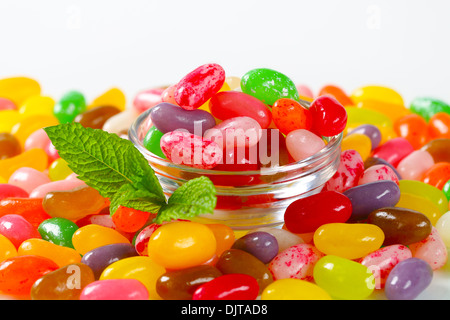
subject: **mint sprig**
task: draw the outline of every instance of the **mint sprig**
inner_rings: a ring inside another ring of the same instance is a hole
[[[189,219],[201,214],[212,213],[216,204],[216,195],[215,188],[211,181],[205,177],[196,178],[189,181],[175,191],[167,201],[160,183],[151,167],[145,158],[135,147],[132,142],[118,136],[99,129],[85,128],[80,123],[68,123],[44,128],[47,134],[61,157],[66,160],[70,168],[88,185],[96,189],[102,196],[110,199],[110,213],[113,214],[121,206],[154,213],[158,213],[155,219],[157,223],[174,219]]]

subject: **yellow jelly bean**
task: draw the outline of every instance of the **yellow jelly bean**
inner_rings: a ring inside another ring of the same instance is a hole
[[[18,106],[22,105],[23,102],[28,98],[35,95],[39,95],[41,92],[41,88],[38,82],[32,79],[25,77],[11,77],[11,78],[0,79],[0,97],[6,98],[14,102]]]
[[[71,174],[73,173],[73,172],[68,165],[68,164],[64,159],[60,158],[54,160],[50,166],[48,170],[48,175],[51,180],[54,181],[62,180],[66,178]]]
[[[360,155],[363,161],[365,161],[369,156],[371,152],[372,148],[372,143],[370,139],[367,135],[357,133],[353,133],[343,138],[341,145],[341,149],[342,151],[349,150],[353,150],[357,151]]]
[[[211,229],[203,224],[192,222],[187,222],[177,221],[161,226],[152,234],[148,243],[148,255],[157,263],[169,269],[180,269],[199,265],[209,260],[214,256],[216,249],[216,242],[214,234]]]
[[[76,230],[72,237],[72,242],[74,247],[77,252],[83,255],[92,250],[99,247],[111,244],[120,243],[130,243],[129,240],[117,231],[113,229],[106,227],[94,224],[90,224],[82,227]]]
[[[126,108],[126,98],[124,94],[120,89],[116,88],[112,88],[107,91],[93,100],[91,104],[89,105],[87,109],[90,109],[101,106],[113,106],[118,108],[119,110],[124,111]]]
[[[391,119],[386,115],[380,112],[374,110],[358,108],[354,107],[346,107],[347,115],[347,126],[353,126],[353,124],[369,124],[374,125],[378,127],[393,127],[393,123]]]
[[[50,126],[58,125],[59,121],[52,115],[46,115],[40,114],[42,115],[30,115],[23,118],[16,124],[15,124],[11,130],[11,134],[13,134],[19,141],[23,147],[27,138],[34,132],[39,129],[44,128]]]
[[[368,109],[376,111],[384,114],[390,118],[393,123],[400,118],[407,115],[411,113],[411,111],[403,105],[389,103],[381,101],[373,100],[364,100],[359,102],[356,106],[357,108]]]
[[[434,203],[427,199],[421,196],[405,193],[401,193],[399,201],[396,205],[396,207],[405,208],[417,211],[427,216],[433,226],[434,226],[442,214],[439,209]]]
[[[449,208],[449,202],[445,195],[443,191],[429,184],[420,181],[414,180],[403,180],[403,179],[399,181],[399,188],[401,193],[407,193],[426,198],[437,206],[442,214],[446,213]]]
[[[0,176],[0,182],[1,184],[6,183],[8,182],[4,179],[4,178]]]
[[[33,96],[29,98],[21,105],[19,109],[19,113],[27,115],[36,115],[40,114],[49,115],[53,115],[53,110],[55,103],[54,99],[48,96],[43,96],[37,95],[39,96]]]
[[[384,241],[385,236],[381,228],[373,224],[357,223],[330,223],[320,226],[314,233],[313,239],[315,245],[318,250],[327,255],[334,255],[349,259],[355,259],[360,258],[380,248]]]
[[[0,132],[11,132],[11,129],[20,121],[22,117],[18,110],[0,110],[0,120],[1,118],[0,125]]]
[[[3,179],[8,180],[13,173],[20,168],[25,167],[29,167],[37,170],[43,172],[47,168],[48,162],[48,157],[44,150],[39,148],[34,148],[26,151],[16,156],[6,159],[0,161],[0,175]]]
[[[18,255],[35,255],[48,258],[56,263],[60,268],[69,264],[81,262],[81,257],[79,253],[75,250],[71,248],[63,246],[58,245],[42,239],[32,238],[22,242],[18,249]]]
[[[326,291],[315,284],[307,281],[298,279],[290,278],[286,278],[275,281],[268,285],[263,291],[261,295],[261,300],[331,300],[330,295]]]
[[[150,300],[161,300],[160,296],[156,293],[156,283],[159,277],[166,272],[166,269],[160,265],[154,262],[151,258],[144,256],[136,256],[134,257],[125,258],[118,261],[114,262],[104,269],[100,277],[100,280],[111,279],[135,279],[144,284],[148,291]]]
[[[6,237],[5,236],[0,234],[0,262],[3,261],[8,258],[13,257],[18,255],[17,250],[13,243]]]
[[[369,85],[369,86],[360,87],[352,92],[350,97],[355,104],[357,104],[362,101],[369,100],[374,100],[399,105],[405,105],[402,97],[399,93],[392,89],[384,86]]]

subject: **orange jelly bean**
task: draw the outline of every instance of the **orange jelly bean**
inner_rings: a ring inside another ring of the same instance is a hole
[[[94,224],[90,224],[82,227],[77,230],[73,235],[72,240],[73,245],[75,249],[79,254],[83,255],[92,250],[99,247],[111,244],[120,243],[130,243],[129,240],[117,231],[113,229],[106,227]]]
[[[272,107],[272,119],[276,126],[282,133],[286,135],[292,131],[299,129],[303,129],[310,130],[312,126],[313,122],[312,115],[310,111],[302,106],[300,103],[292,99],[283,98],[277,100]]]
[[[23,217],[26,220],[34,227],[37,228],[45,220],[51,218],[44,210],[42,204],[43,199],[37,198],[6,198],[0,201],[0,217],[11,213],[12,212]]]
[[[428,128],[427,122],[422,117],[417,114],[409,114],[402,117],[395,121],[393,125],[396,133],[398,137],[402,137],[406,139],[410,142],[414,149],[418,149],[424,145],[429,141]]]
[[[350,97],[345,93],[343,89],[337,86],[333,85],[325,85],[319,92],[318,96],[326,95],[330,95],[334,97],[337,100],[344,106],[352,106],[355,104],[354,103]]]
[[[450,138],[450,114],[443,112],[438,112],[431,117],[428,123],[428,132],[431,139],[444,138]]]
[[[233,230],[229,226],[222,224],[206,224],[207,227],[210,228],[214,235],[216,240],[216,256],[219,257],[224,251],[229,249],[233,246],[235,239],[235,234]]]
[[[112,220],[117,228],[125,232],[135,232],[142,228],[149,219],[150,218],[154,218],[156,214],[151,214],[151,213],[121,206],[120,206],[112,216]]]
[[[49,259],[56,263],[60,267],[73,263],[77,263],[81,261],[81,257],[79,253],[75,250],[71,248],[54,244],[48,241],[40,239],[32,238],[22,242],[18,249],[18,255],[34,255],[44,257]]]
[[[446,182],[450,180],[450,163],[448,162],[438,162],[426,171],[424,173],[422,177],[422,181],[433,186],[434,186],[439,189],[442,190]]]
[[[25,167],[30,167],[39,171],[43,171],[47,168],[48,164],[48,157],[46,153],[43,149],[37,148],[33,148],[22,153],[16,156],[5,159],[0,161],[0,176],[4,178],[7,181],[12,174],[18,169]]]

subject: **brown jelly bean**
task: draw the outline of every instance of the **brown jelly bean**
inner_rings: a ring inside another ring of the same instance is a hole
[[[1,132],[0,135],[0,160],[1,160],[13,157],[20,154],[22,150],[21,151],[21,147],[20,143],[17,138],[13,135],[9,133],[5,132]]]
[[[442,162],[450,162],[450,139],[446,138],[442,138],[440,139],[436,139],[432,140],[423,146],[421,149],[426,151],[430,153],[430,154],[433,158],[435,162],[435,163]]]
[[[84,127],[89,127],[95,129],[102,129],[105,122],[110,118],[115,115],[121,111],[116,107],[112,106],[99,106],[101,107],[96,107],[88,110],[82,113],[77,116],[74,121],[80,123]]]

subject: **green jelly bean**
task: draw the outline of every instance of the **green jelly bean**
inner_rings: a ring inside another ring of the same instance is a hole
[[[426,97],[420,97],[415,99],[411,102],[410,109],[411,111],[420,115],[427,121],[435,114],[439,112],[444,112],[450,114],[450,105],[440,100]]]
[[[64,218],[56,217],[55,218],[51,218],[44,221],[38,226],[38,231],[43,239],[50,242],[58,245],[67,247],[74,248],[72,241],[72,237],[75,232],[78,228],[76,224],[70,220]]]
[[[449,200],[450,202],[450,180],[448,180],[445,184],[442,190],[445,195],[448,201]]]
[[[53,112],[55,116],[59,121],[61,123],[69,123],[73,121],[77,115],[85,111],[87,107],[85,98],[83,94],[77,91],[71,91],[66,93],[54,107]]]
[[[437,188],[421,181],[415,180],[400,180],[399,183],[400,193],[406,193],[416,195],[427,199],[434,203],[439,209],[442,214],[446,213],[448,210],[449,201],[446,196],[444,192]]]
[[[145,148],[154,154],[164,159],[166,159],[166,157],[162,151],[160,145],[160,141],[163,134],[162,132],[158,130],[155,126],[152,126],[147,132],[143,141],[143,144]]]
[[[289,98],[295,100],[299,100],[299,95],[296,87],[293,81],[285,75],[277,71],[264,68],[257,68],[259,69],[254,69],[246,73],[241,79],[241,90],[245,93],[255,97],[268,105],[273,105],[279,98]]]
[[[335,299],[350,300],[360,300],[365,299],[371,295],[375,288],[375,279],[371,270],[367,267],[355,261],[332,255],[328,255],[318,260],[313,269],[313,275],[315,283],[329,294]]]

